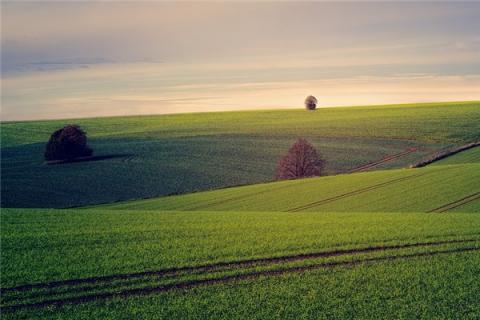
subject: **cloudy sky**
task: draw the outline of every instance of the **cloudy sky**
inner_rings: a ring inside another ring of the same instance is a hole
[[[433,101],[480,100],[480,2],[368,3],[328,3],[324,2],[306,3],[256,3],[214,2],[210,3],[124,2],[65,2],[2,2],[1,60],[2,64],[2,120],[38,119],[204,111],[302,107],[304,97],[310,94],[316,95],[322,106],[333,106]]]

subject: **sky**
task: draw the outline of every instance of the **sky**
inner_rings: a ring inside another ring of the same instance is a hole
[[[307,95],[316,95],[320,106],[334,106],[468,100],[480,100],[480,2],[194,2],[128,2],[112,1],[14,2],[2,1],[1,44],[1,121],[149,114],[280,108],[302,108],[304,99]]]

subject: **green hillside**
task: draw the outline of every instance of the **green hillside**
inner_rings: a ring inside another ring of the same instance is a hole
[[[140,313],[154,319],[175,317],[188,318],[210,315],[223,319],[251,318],[269,319],[271,315],[294,317],[349,317],[360,314],[371,315],[372,309],[388,318],[406,317],[449,318],[454,315],[474,319],[480,310],[473,298],[480,294],[479,268],[480,232],[479,182],[480,162],[350,174],[256,185],[85,209],[3,209],[1,213],[2,311],[8,318],[85,319],[109,316],[131,318]],[[286,293],[295,295],[287,307],[281,302]],[[359,300],[346,305],[341,302],[346,294]],[[459,153],[451,158],[463,162],[466,156]],[[257,311],[259,300],[264,305],[265,313]],[[323,212],[325,208],[351,212]],[[381,207],[397,212],[376,212]],[[352,211],[351,207],[360,208],[363,213]],[[391,296],[392,301],[386,305],[384,299]],[[333,200],[318,199],[319,194]],[[398,295],[409,297],[399,300]]]
[[[271,211],[360,212],[422,212],[454,210],[461,211],[468,204],[469,210],[480,211],[480,163],[470,163],[472,164],[436,166],[414,169],[402,169],[350,174],[271,183],[175,196],[119,203],[101,206],[103,208],[145,210],[184,210],[189,211],[204,210]],[[464,156],[459,154],[458,159]]]
[[[1,203],[3,207],[70,207],[193,192],[232,186],[272,181],[278,159],[299,136],[310,140],[327,161],[326,174],[344,173],[369,163],[378,163],[369,170],[406,167],[441,148],[463,144],[480,138],[480,102],[466,102],[320,109],[314,112],[298,110],[233,112],[67,120],[1,123],[2,157]],[[68,123],[77,123],[87,130],[95,155],[108,157],[101,161],[82,162],[51,166],[43,165],[43,148],[51,132]],[[386,156],[401,154],[391,161],[382,161]]]

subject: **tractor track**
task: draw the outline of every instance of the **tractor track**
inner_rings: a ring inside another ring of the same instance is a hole
[[[380,160],[373,162],[368,163],[364,165],[357,167],[349,171],[348,172],[348,173],[352,173],[366,170],[368,169],[379,165],[399,158],[414,152],[418,151],[418,148],[413,147],[405,150],[399,153],[391,155],[389,155]]]
[[[342,199],[360,194],[373,190],[399,182],[411,179],[412,178],[423,176],[432,173],[427,171],[427,173],[423,173],[410,175],[406,177],[398,178],[377,184],[369,186],[355,190],[342,194],[332,197],[324,199],[305,205],[297,207],[287,210],[287,212],[297,212],[319,206],[336,201]]]
[[[465,204],[467,204],[478,199],[480,199],[480,192],[476,192],[476,193],[470,195],[452,202],[446,204],[426,212],[431,213],[435,213],[433,212],[440,213],[445,212],[449,210],[454,209]]]
[[[186,210],[192,210],[194,211],[204,209],[208,209],[212,206],[220,205],[234,201],[245,199],[262,194],[269,193],[273,191],[277,191],[281,189],[288,188],[292,187],[288,185],[287,185],[279,187],[266,189],[242,195],[219,200],[216,200],[201,204],[193,207],[190,207]]]
[[[472,239],[459,239],[430,242],[411,243],[394,245],[387,245],[373,246],[361,248],[335,250],[283,256],[251,259],[229,262],[223,262],[193,266],[180,267],[133,273],[117,274],[106,276],[83,278],[55,281],[43,283],[27,284],[14,287],[0,289],[2,293],[7,293],[15,291],[26,291],[34,289],[49,289],[64,286],[70,286],[82,284],[88,284],[145,277],[152,276],[165,276],[188,272],[202,272],[221,271],[224,269],[237,269],[259,264],[264,265],[305,260],[326,257],[331,257],[344,255],[359,254],[380,251],[434,246],[461,243],[467,243],[480,241],[480,237]]]
[[[480,251],[480,247],[466,247],[460,248],[408,254],[397,256],[389,256],[350,260],[348,261],[335,261],[287,268],[274,270],[256,271],[237,275],[229,275],[216,278],[194,280],[190,280],[169,284],[122,290],[114,292],[98,293],[87,295],[57,299],[45,300],[39,302],[2,306],[2,312],[12,312],[23,309],[38,308],[52,306],[61,306],[67,304],[79,304],[93,301],[117,298],[127,298],[133,296],[142,296],[174,290],[184,290],[204,286],[229,283],[244,280],[256,279],[261,277],[278,276],[293,273],[300,273],[313,270],[322,269],[326,269],[344,266],[348,267],[368,263],[372,263],[405,259],[420,257],[426,257],[445,254]]]
[[[194,210],[209,209],[209,207],[223,204],[228,203],[232,201],[241,200],[254,196],[261,194],[272,192],[272,188],[267,190],[263,190],[253,193],[232,197],[227,199],[217,200],[212,201],[188,208],[188,210]],[[392,155],[390,155],[380,160],[363,165],[359,167],[355,168],[348,173],[351,173],[361,171],[398,158],[414,152],[418,151],[418,148],[413,148],[413,147],[405,150],[399,153]],[[287,188],[291,186],[283,186],[276,189],[274,191],[281,189]]]

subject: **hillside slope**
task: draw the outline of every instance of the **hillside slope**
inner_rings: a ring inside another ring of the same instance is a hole
[[[272,211],[281,211],[296,212],[300,211],[333,212],[379,212],[383,211],[396,212],[443,212],[449,210],[462,210],[463,206],[469,205],[469,211],[480,211],[480,163],[454,165],[434,166],[416,169],[402,169],[350,174],[271,183],[175,196],[126,202],[101,206],[103,208],[119,209],[166,210],[185,210],[190,211],[205,210]]]
[[[271,181],[279,158],[299,136],[310,140],[327,161],[326,174],[344,173],[360,168],[371,170],[404,167],[443,147],[462,144],[480,138],[480,102],[448,103],[338,108],[326,108],[311,112],[298,110],[234,112],[153,116],[8,123],[1,123],[2,153],[2,185],[1,203],[3,207],[68,207],[185,193],[225,187]],[[110,157],[102,161],[82,162],[51,166],[43,165],[43,150],[50,133],[61,126],[73,122],[81,125],[87,132],[96,155]]]

